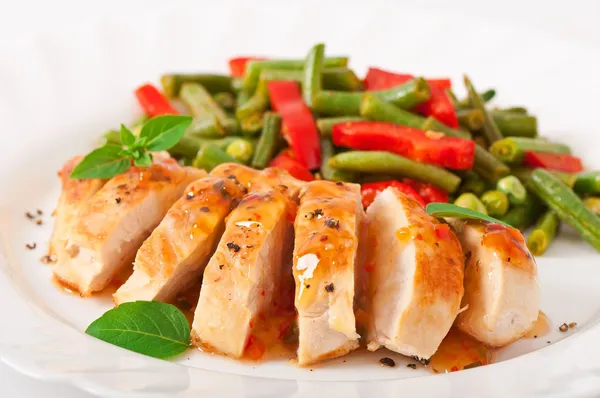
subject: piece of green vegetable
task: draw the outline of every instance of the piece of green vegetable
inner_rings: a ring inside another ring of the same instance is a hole
[[[100,147],[106,145],[121,145],[120,134],[121,133],[117,130],[111,129],[102,135],[99,141],[99,145]]]
[[[571,150],[567,145],[560,143],[548,141],[544,139],[521,137],[510,137],[494,142],[490,148],[490,152],[496,157],[505,163],[514,164],[521,164],[526,152],[529,151],[553,153],[563,153],[570,154]]]
[[[226,131],[218,120],[216,116],[211,114],[208,114],[194,118],[185,135],[191,136],[209,138],[213,138],[222,137],[226,135]]]
[[[487,210],[485,205],[481,202],[477,196],[472,193],[463,193],[454,201],[454,205],[465,208],[487,215]]]
[[[186,83],[194,83],[199,84],[205,88],[209,93],[214,94],[223,92],[234,93],[234,89],[232,83],[232,78],[226,75],[212,74],[166,74],[161,77],[162,86],[164,94],[169,98],[179,97],[182,85]]]
[[[386,102],[373,93],[366,92],[363,96],[360,106],[360,116],[364,117],[370,120],[381,121],[417,128],[422,128],[425,121],[425,119],[408,111],[401,109],[394,105]]]
[[[479,95],[483,101],[487,103],[488,102],[495,97],[496,93],[495,89],[489,89],[485,91],[480,93],[479,94]],[[471,102],[469,97],[467,97],[457,102],[459,103],[458,104],[458,108],[470,108],[472,107]]]
[[[576,192],[584,194],[600,194],[600,171],[589,171],[585,172],[582,172],[576,175],[575,183],[574,183],[573,187]]]
[[[519,205],[525,203],[527,195],[527,191],[521,182],[517,177],[511,175],[503,178],[498,181],[496,185],[496,189],[502,193],[506,194],[511,204]]]
[[[539,219],[527,240],[527,246],[533,255],[537,256],[541,255],[545,252],[556,235],[559,224],[559,219],[557,215],[554,211],[550,210],[544,213]]]
[[[213,98],[221,108],[228,112],[234,111],[236,107],[236,98],[233,93],[225,92],[221,92],[214,94]]]
[[[184,136],[178,143],[169,150],[170,153],[175,156],[181,156],[188,159],[193,159],[197,154],[201,147],[208,144],[214,145],[218,147],[222,150],[226,150],[229,145],[240,137],[230,136],[216,139],[210,138],[203,138]]]
[[[228,145],[225,152],[241,163],[247,164],[251,160],[254,153],[254,145],[249,140],[242,138],[236,138]]]
[[[477,131],[481,129],[483,125],[483,115],[480,110],[474,109],[458,109],[456,113],[459,123],[467,128],[472,131]]]
[[[240,121],[240,128],[242,132],[247,135],[253,135],[257,134],[261,131],[263,127],[264,117],[264,113],[257,113],[245,119]]]
[[[559,179],[566,185],[572,189],[576,181],[577,175],[572,173],[562,172],[553,170],[551,171],[549,170],[553,175]],[[524,184],[526,184],[530,177],[534,169],[525,167],[515,167],[511,169],[511,174],[515,176]]]
[[[571,190],[550,173],[543,169],[536,169],[532,174],[531,178],[528,183],[528,187],[543,201],[547,204],[550,209],[556,212],[560,219],[570,225],[577,230],[584,240],[600,251],[600,218],[595,213],[588,209],[579,197]]]
[[[194,118],[201,118],[210,115],[214,116],[216,120],[223,128],[227,128],[230,123],[227,115],[223,109],[216,102],[205,88],[199,84],[195,83],[184,83],[181,88],[180,93],[181,99],[185,104]]]
[[[495,183],[501,178],[509,174],[511,169],[478,144],[475,145],[475,161],[473,170],[488,182]]]
[[[478,196],[482,195],[486,188],[486,183],[478,174],[473,172],[474,173],[468,173],[467,176],[462,178],[462,183],[459,189],[458,193],[465,193],[469,192],[473,193]]]
[[[358,78],[352,70],[344,67],[338,68],[324,68],[322,71],[322,88],[328,90],[351,91],[356,91],[363,88],[362,82]],[[291,81],[295,81],[301,84],[303,83],[304,73],[302,70],[290,70],[266,69],[261,72],[259,80],[272,81],[284,80]]]
[[[523,230],[533,225],[545,208],[540,201],[533,195],[529,194],[526,201],[523,205],[511,206],[506,214],[500,217],[499,217],[502,221],[511,226],[518,229]]]
[[[427,213],[439,218],[447,218],[470,219],[477,219],[489,222],[508,225],[502,221],[489,216],[481,212],[475,211],[471,209],[448,203],[437,203],[429,203],[426,207],[426,211]]]
[[[598,215],[600,215],[600,197],[587,197],[583,199],[585,206],[593,212]]]
[[[308,54],[305,63],[303,71],[304,75],[302,83],[302,93],[305,104],[312,109],[313,99],[322,89],[322,82],[323,62],[325,50],[325,44],[319,43],[312,48]]]
[[[335,169],[329,165],[329,159],[335,155],[334,147],[330,140],[326,139],[321,139],[320,143],[321,151],[321,167],[320,172],[324,179],[332,181],[336,181],[351,182],[356,181],[357,176],[356,173],[340,170]]]
[[[503,136],[508,137],[525,137],[534,138],[538,136],[537,123],[537,117],[522,113],[502,111],[491,111],[492,117]]]
[[[320,118],[316,120],[317,127],[319,131],[321,137],[331,137],[333,125],[349,122],[356,121],[362,121],[366,119],[356,116],[343,116],[341,117],[332,117]]]
[[[255,153],[251,163],[252,167],[262,169],[266,167],[276,153],[281,126],[281,118],[279,114],[271,112],[267,112],[264,117],[263,129],[257,144]]]
[[[232,162],[233,163],[240,163],[239,161],[225,151],[220,148],[216,145],[210,144],[206,144],[201,147],[193,161],[193,166],[197,168],[204,169],[208,172],[220,164]]]
[[[392,153],[381,151],[350,151],[337,154],[330,159],[328,164],[332,167],[336,169],[360,173],[389,174],[406,177],[433,184],[449,192],[454,192],[459,186],[461,179],[457,176],[439,167],[414,161]]]
[[[505,215],[509,208],[509,200],[506,194],[498,190],[491,190],[483,193],[481,197],[481,201],[485,206],[487,210],[487,214],[495,217],[499,217]]]
[[[86,334],[120,347],[145,355],[162,359],[174,356],[185,351],[190,346],[190,326],[184,314],[173,305],[155,301],[137,301],[124,303],[108,311],[89,325],[87,329]]]
[[[515,113],[526,114],[528,113],[528,111],[525,107],[519,106],[511,106],[513,107],[499,108],[495,108],[493,109],[493,113],[498,111],[501,112]]]
[[[479,110],[483,116],[483,126],[482,130],[484,135],[488,140],[492,144],[497,141],[502,139],[503,137],[495,122],[485,106],[485,102],[477,92],[469,78],[465,74],[464,78],[464,82],[467,89],[470,102],[473,108]]]
[[[238,106],[235,113],[237,118],[242,121],[251,118],[255,115],[260,115],[268,109],[269,105],[269,96],[267,86],[267,82],[263,80],[260,80],[257,88],[253,96],[252,96],[246,101]]]

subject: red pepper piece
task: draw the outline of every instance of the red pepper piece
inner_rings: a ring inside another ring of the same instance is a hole
[[[417,191],[427,204],[434,202],[448,203],[449,199],[448,193],[434,185],[430,183],[426,183],[406,178],[401,181],[410,186]]]
[[[361,192],[363,207],[367,208],[374,200],[377,194],[389,187],[392,187],[405,194],[413,199],[423,206],[425,206],[425,202],[415,190],[408,185],[398,181],[392,180],[386,181],[372,183],[362,184],[361,188]]]
[[[303,101],[299,86],[295,81],[273,81],[268,83],[268,88],[271,105],[276,112],[280,113],[284,124],[286,133],[284,136],[288,142],[294,154],[296,160],[310,170],[319,169],[321,161],[320,146],[318,131],[312,113]]]
[[[307,168],[297,161],[285,153],[281,153],[271,161],[269,165],[271,167],[278,167],[283,169],[289,172],[289,174],[298,179],[305,181],[310,181],[314,180],[314,177]]]
[[[434,228],[435,229],[436,237],[441,240],[442,240],[449,236],[450,232],[450,227],[446,224],[436,224]]]
[[[255,336],[251,335],[248,339],[245,349],[245,356],[249,359],[254,360],[258,360],[262,358],[266,350],[264,343]]]
[[[582,163],[580,158],[567,154],[558,154],[527,151],[524,158],[523,163],[525,166],[532,167],[537,167],[552,170],[573,173],[583,171]]]
[[[459,170],[472,169],[475,155],[475,141],[451,137],[439,133],[427,132],[419,129],[382,122],[359,121],[343,123],[333,126],[332,133],[333,143],[338,146],[342,146],[360,150],[380,150],[392,152],[421,162]]]
[[[231,76],[236,77],[240,77],[244,76],[246,65],[249,61],[258,60],[263,60],[266,58],[254,57],[237,57],[229,60],[228,63],[230,70]]]
[[[135,90],[135,94],[144,112],[150,117],[172,114],[180,114],[171,105],[167,98],[154,86],[150,84],[146,84],[139,87]]]

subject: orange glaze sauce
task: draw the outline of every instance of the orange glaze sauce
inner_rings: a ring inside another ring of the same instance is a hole
[[[533,263],[531,260],[533,259],[528,250],[525,249],[525,242],[523,236],[518,230],[498,224],[494,224],[490,223],[485,225],[485,232],[482,238],[482,245],[487,246],[494,246],[497,250],[497,255],[514,267],[521,268],[531,267]]]
[[[543,336],[549,333],[551,329],[551,323],[547,316],[541,311],[539,311],[538,317],[536,322],[532,330],[525,335],[524,338],[538,338]]]
[[[97,292],[92,293],[89,297],[97,299],[106,300],[113,302],[112,295],[117,291],[120,286],[126,282],[128,278],[132,275],[133,271],[132,267],[126,267],[119,272],[107,286],[104,290]],[[54,275],[52,277],[52,283],[60,290],[66,293],[81,296],[78,291],[70,286],[66,283],[62,281]]]
[[[430,358],[429,367],[436,373],[447,373],[465,369],[465,366],[477,364],[486,365],[493,362],[493,349],[489,348],[456,328],[452,327],[435,354]]]

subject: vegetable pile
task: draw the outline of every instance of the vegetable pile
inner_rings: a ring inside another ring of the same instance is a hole
[[[118,167],[104,168],[103,178],[112,170],[121,170],[131,158],[137,166],[151,162],[150,150],[166,149],[183,164],[209,170],[224,162],[244,163],[256,168],[279,167],[301,180],[323,179],[361,183],[365,208],[385,188],[393,186],[422,204],[450,202],[522,230],[534,226],[527,242],[533,254],[540,255],[550,246],[562,221],[574,227],[588,243],[600,251],[600,171],[583,171],[582,163],[564,143],[554,142],[538,136],[537,119],[523,107],[491,108],[487,104],[495,95],[495,90],[478,91],[466,75],[463,80],[469,97],[460,100],[453,94],[451,81],[446,78],[426,78],[370,67],[363,81],[349,68],[347,57],[326,57],[324,44],[316,44],[304,59],[277,59],[253,57],[239,57],[229,60],[230,74],[167,74],[161,77],[162,90],[148,83],[134,91],[145,116],[129,127],[107,132],[103,140],[117,156],[116,147],[125,146]],[[173,119],[161,144],[150,144],[141,128],[147,118],[180,114],[192,116],[192,120]],[[76,178],[93,178],[95,173],[79,169]]]

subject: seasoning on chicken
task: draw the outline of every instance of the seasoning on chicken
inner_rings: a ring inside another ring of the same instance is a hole
[[[382,346],[401,354],[427,360],[434,354],[451,327],[459,311],[463,294],[464,258],[460,243],[450,227],[427,213],[419,203],[393,188],[388,188],[379,194],[367,211],[369,227],[369,258],[367,262],[371,268],[369,292],[371,316],[368,337],[368,349],[373,351]]]
[[[75,167],[81,160],[83,156],[75,156],[63,165],[58,174],[61,182],[62,188],[61,194],[55,212],[55,224],[49,247],[49,258],[53,258],[58,262],[64,261],[64,250],[67,236],[78,219],[78,214],[89,198],[90,198],[103,186],[106,180],[100,179],[85,179],[81,180],[68,178]]]
[[[192,327],[192,340],[195,345],[207,350],[219,352],[235,358],[241,358],[247,345],[252,339],[252,331],[256,323],[263,317],[268,317],[274,301],[280,296],[286,277],[291,279],[290,268],[293,237],[292,221],[295,202],[275,189],[267,191],[248,193],[229,216],[224,233],[213,256],[210,260],[206,268]]]
[[[163,218],[169,208],[181,195],[189,183],[205,175],[204,171],[192,168],[183,168],[174,159],[164,159],[157,156],[154,163],[146,168],[133,167],[108,181],[98,192],[86,201],[66,236],[65,259],[55,266],[54,275],[64,284],[84,295],[103,290],[118,272],[130,265],[137,250]]]
[[[247,188],[249,192],[266,189],[274,188],[289,197],[294,198],[297,196],[299,189],[306,183],[293,177],[286,171],[280,168],[267,168],[261,171],[243,165],[232,163],[224,163],[213,169],[210,173],[211,176],[215,176],[233,179],[243,186]]]
[[[129,301],[142,300],[169,301],[179,293],[185,291],[198,282],[210,257],[213,253],[225,226],[225,218],[243,196],[244,189],[231,179],[214,177],[206,177],[191,183],[186,189],[183,196],[171,207],[159,225],[145,241],[137,253],[134,265],[134,272],[127,282],[119,288],[113,297],[116,304]]]
[[[462,305],[467,308],[458,317],[456,323],[459,328],[488,346],[498,347],[506,345],[521,338],[534,327],[538,316],[540,300],[540,291],[537,276],[537,264],[528,250],[522,235],[518,230],[498,224],[487,224],[477,221],[453,220],[467,259],[465,270],[465,294]]]
[[[358,337],[354,313],[355,289],[355,276],[358,268],[359,238],[364,217],[359,186],[355,184],[324,181],[314,181],[307,184],[300,192],[300,204],[295,222],[294,265],[293,269],[296,283],[296,294],[295,303],[298,313],[299,340],[298,363],[303,366],[344,355],[358,347]]]

